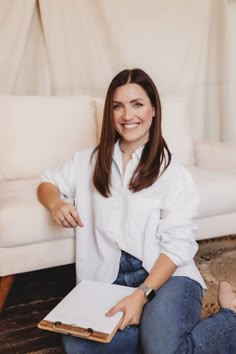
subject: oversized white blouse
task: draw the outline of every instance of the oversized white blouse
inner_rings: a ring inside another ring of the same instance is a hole
[[[85,279],[106,282],[113,282],[116,278],[118,273],[121,250],[126,251],[142,261],[143,266],[149,273],[161,253],[167,255],[178,267],[173,276],[186,276],[198,282],[205,288],[205,284],[193,260],[198,247],[193,234],[197,228],[192,219],[198,214],[199,198],[195,185],[189,172],[173,157],[169,167],[153,185],[138,192],[134,193],[128,189],[129,182],[140,159],[143,147],[135,151],[126,168],[125,174],[122,173],[122,158],[118,141],[114,148],[111,179],[111,197],[105,198],[97,192],[92,183],[95,160],[95,156],[91,162],[92,148],[75,154],[72,160],[54,170],[48,170],[42,176],[42,182],[51,182],[58,187],[63,197],[77,200],[77,209],[84,224],[84,228],[76,227],[76,268],[78,281]]]

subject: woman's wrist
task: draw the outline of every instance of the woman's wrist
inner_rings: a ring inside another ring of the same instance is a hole
[[[56,209],[60,208],[60,205],[61,207],[64,203],[60,197],[58,197],[50,201],[50,203],[48,205],[48,209],[52,212]]]
[[[134,294],[137,299],[139,299],[139,300],[144,306],[147,302],[147,299],[144,293],[141,289],[137,288],[133,294]]]

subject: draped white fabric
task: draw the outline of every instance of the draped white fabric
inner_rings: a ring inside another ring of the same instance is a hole
[[[125,68],[141,67],[151,75],[162,95],[184,95],[188,101],[189,114],[193,135],[197,139],[207,139],[236,143],[236,120],[234,116],[236,109],[236,45],[234,37],[236,33],[236,0],[112,0],[0,0],[0,94],[35,95],[70,95],[87,94],[95,96],[104,96],[111,78],[119,71]]]

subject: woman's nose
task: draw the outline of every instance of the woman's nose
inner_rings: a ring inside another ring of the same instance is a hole
[[[133,116],[132,111],[131,109],[127,108],[125,108],[123,114],[123,119],[126,120],[131,120]]]

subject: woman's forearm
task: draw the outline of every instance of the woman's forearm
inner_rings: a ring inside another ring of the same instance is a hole
[[[167,256],[164,254],[160,254],[159,258],[158,259],[154,265],[150,273],[146,279],[144,283],[150,288],[156,290],[160,288],[173,274],[177,268],[176,264]]]
[[[40,184],[38,188],[38,198],[41,203],[42,204],[48,209],[49,209],[51,212],[55,205],[55,204],[60,202],[61,201],[60,194],[58,187],[51,183],[47,182],[44,182]]]
[[[77,210],[73,204],[67,203],[60,198],[60,192],[58,188],[52,183],[45,182],[40,184],[38,188],[38,198],[41,203],[51,212],[52,219],[60,226],[65,227],[72,227],[74,228],[78,226],[83,227],[84,225],[79,215]]]

